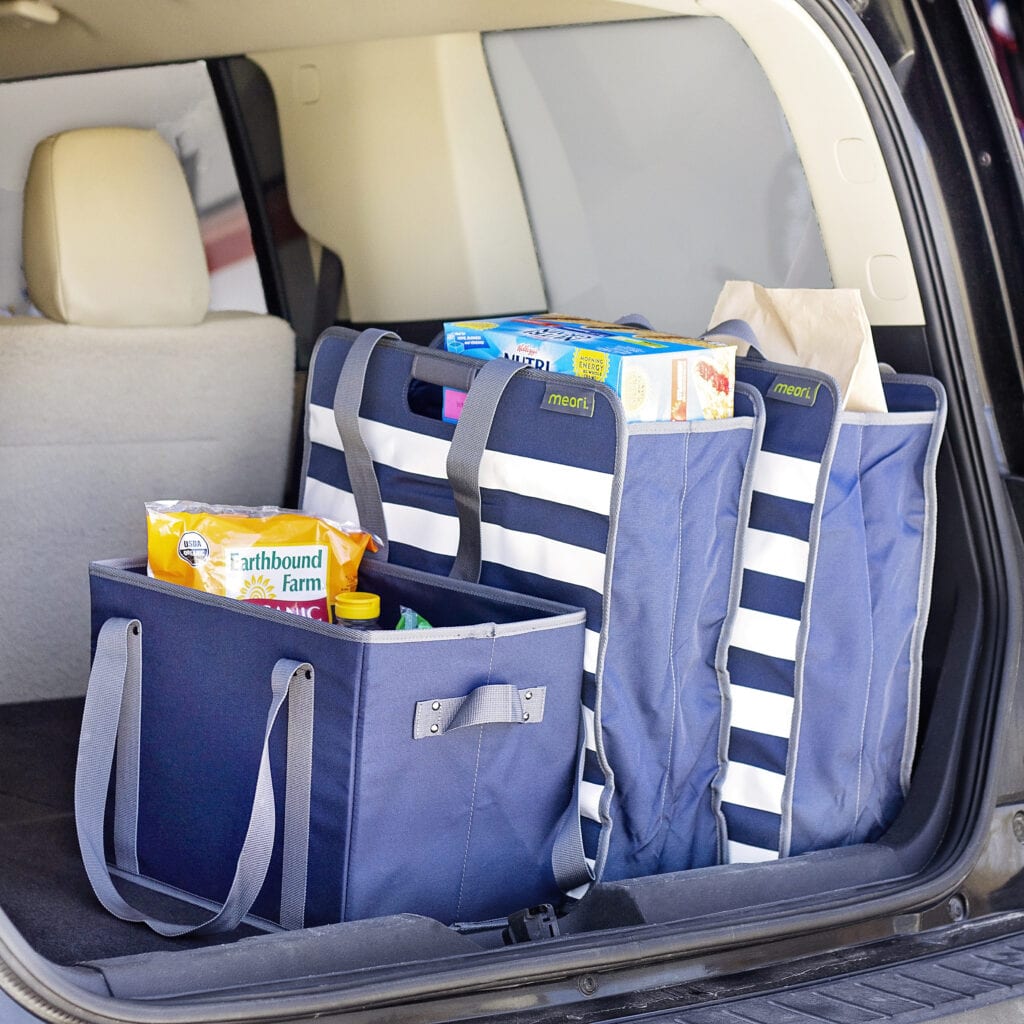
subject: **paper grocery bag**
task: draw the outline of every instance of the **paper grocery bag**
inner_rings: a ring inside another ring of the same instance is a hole
[[[760,350],[766,359],[816,369],[832,375],[839,384],[845,410],[857,412],[886,412],[887,408],[869,323],[859,291],[855,289],[769,289],[748,281],[727,281],[723,287],[711,319],[711,327],[731,318],[746,321],[757,336]],[[740,351],[745,354],[747,346],[741,342]]]

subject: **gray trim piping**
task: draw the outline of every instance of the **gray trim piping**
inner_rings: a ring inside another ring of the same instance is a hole
[[[753,417],[734,417],[721,419],[668,422],[663,421],[653,422],[632,422],[627,424],[627,432],[630,436],[641,435],[659,435],[683,433],[707,433],[750,427]],[[741,382],[737,382],[737,389],[741,386]]]
[[[922,550],[921,569],[919,577],[917,614],[911,638],[910,669],[908,675],[907,718],[900,772],[900,786],[905,798],[909,790],[920,714],[920,684],[922,669],[924,638],[931,600],[931,589],[936,542],[938,502],[937,497],[936,472],[939,453],[943,439],[947,413],[947,401],[944,388],[936,379],[916,375],[896,375],[889,379],[899,383],[918,384],[930,389],[936,396],[936,408],[922,475],[925,511],[922,533]]]
[[[615,790],[614,771],[608,759],[603,740],[602,717],[604,668],[611,622],[611,606],[618,527],[628,455],[629,436],[623,407],[619,398],[609,391],[616,427],[616,450],[609,510],[609,543],[606,552],[604,593],[602,599],[602,619],[595,675],[595,689],[594,726],[596,753],[605,781],[599,804],[601,828],[595,860],[594,878],[600,880],[607,857],[613,825],[611,805]]]

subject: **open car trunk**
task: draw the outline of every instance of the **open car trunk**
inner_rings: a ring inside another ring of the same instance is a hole
[[[1015,742],[996,749],[998,728],[1010,731],[1020,622],[1019,546],[998,473],[1024,467],[1012,435],[1020,389],[1010,345],[985,347],[985,337],[1007,337],[1020,313],[992,283],[1021,272],[999,266],[998,236],[1020,212],[1010,208],[1014,177],[987,183],[987,202],[1001,203],[1006,224],[960,253],[948,227],[974,232],[986,216],[961,150],[937,126],[957,117],[929,33],[941,28],[872,9],[874,41],[845,2],[771,3],[771,14],[717,0],[629,11],[640,19],[677,13],[721,16],[636,23],[659,33],[630,39],[642,54],[659,39],[683,46],[689,22],[703,22],[686,60],[712,45],[725,80],[765,75],[756,114],[737,91],[725,105],[735,119],[750,118],[748,148],[734,155],[744,202],[765,213],[751,252],[778,230],[797,231],[783,267],[753,256],[742,268],[770,283],[807,285],[861,287],[867,298],[879,358],[902,372],[935,375],[950,393],[949,419],[937,469],[938,528],[931,602],[923,656],[918,744],[909,796],[892,826],[873,842],[758,864],[733,864],[597,884],[569,914],[537,926],[530,941],[507,943],[503,923],[450,927],[412,914],[264,935],[248,925],[228,936],[168,939],[112,917],[96,903],[82,866],[74,820],[74,768],[83,703],[80,696],[0,705],[0,949],[10,965],[8,992],[44,992],[34,1010],[55,1005],[89,1020],[111,1008],[105,998],[148,1001],[146,1010],[120,1002],[112,1015],[131,1020],[166,1002],[167,1019],[229,1019],[392,1006],[404,1021],[508,1014],[539,1021],[551,1007],[593,999],[592,1019],[642,1010],[630,994],[773,965],[1022,906],[1015,841],[1006,839],[1024,784]],[[368,232],[345,249],[348,323],[390,325],[428,337],[434,320],[586,301],[570,264],[560,263],[561,239],[577,225],[557,204],[563,182],[545,184],[543,146],[523,128],[543,105],[523,84],[552,88],[559,45],[576,45],[572,33],[594,32],[596,67],[621,43],[588,21],[585,3],[563,15],[569,26],[487,35],[483,47],[525,199],[519,213],[527,250],[538,249],[539,271],[467,295],[437,279],[428,312],[366,277],[404,249],[438,245],[431,273],[458,263],[430,222],[383,239]],[[301,223],[337,183],[322,171],[341,151],[310,151],[312,86],[304,80],[289,94],[294,69],[321,66],[323,95],[348,88],[393,47],[410,61],[424,56],[392,24],[393,40],[340,44],[340,51],[250,49],[273,86],[289,164],[290,200]],[[626,247],[598,272],[622,286],[591,293],[593,315],[614,317],[635,307],[669,330],[678,299],[664,300],[665,277],[651,285],[648,266],[633,267]],[[829,110],[868,131],[886,166],[861,174],[862,137],[837,178],[872,194],[843,192],[822,164],[835,149],[820,117]],[[777,117],[809,192],[750,172],[758,147],[784,144],[760,135],[759,118]],[[737,227],[751,218],[745,207],[707,238],[723,244],[685,298],[703,317],[725,275],[719,268]],[[601,207],[607,183],[589,181],[612,234],[636,220],[655,250],[662,242],[643,195],[625,212]],[[223,109],[243,102],[253,68],[215,65]],[[462,12],[439,45],[460,53],[467,34],[507,25]],[[140,907],[189,921],[196,910],[125,884]],[[318,237],[353,230],[360,202],[352,171],[349,204]],[[613,150],[629,133],[619,124],[610,143],[563,154],[567,166]],[[489,249],[479,224],[469,223],[460,260]],[[713,87],[692,108],[705,111],[704,139],[714,136]],[[584,115],[552,101],[548,131]],[[696,208],[713,185],[713,170],[686,197]],[[242,115],[234,127],[239,153],[254,143]],[[400,163],[427,140],[405,138],[393,160]],[[344,63],[352,76],[332,85],[330,62]],[[985,374],[1001,374],[994,398],[981,386]],[[796,226],[783,212],[787,198],[798,205]],[[501,259],[491,256],[488,271],[502,277]],[[88,637],[67,634],[65,643],[85,646]]]

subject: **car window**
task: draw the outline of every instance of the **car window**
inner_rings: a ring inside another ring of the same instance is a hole
[[[485,36],[485,52],[521,180],[550,309],[603,319],[641,311],[660,329],[690,332],[705,324],[724,279],[752,279],[770,286],[830,287],[832,282],[806,179],[783,113],[762,69],[736,31],[718,18],[684,18],[491,33]]]
[[[22,193],[33,149],[38,141],[54,133],[79,127],[109,125],[157,129],[179,156],[196,206],[211,278],[211,309],[267,311],[246,215],[218,107],[204,62],[184,64],[123,70],[0,84],[0,122],[5,126],[4,146],[0,150],[0,314],[34,313],[26,292],[21,253]]]

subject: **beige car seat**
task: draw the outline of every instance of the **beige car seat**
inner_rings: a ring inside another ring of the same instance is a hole
[[[195,211],[178,158],[157,132],[123,127],[68,131],[41,141],[34,152],[25,190],[23,258],[31,300],[44,316],[0,320],[0,489],[3,511],[0,545],[4,590],[0,606],[0,648],[6,667],[0,703],[79,695],[85,692],[89,661],[88,564],[92,559],[146,555],[145,500],[185,497],[227,503],[272,504],[281,502],[288,463],[293,396],[294,337],[289,326],[277,318],[247,313],[208,313],[209,279]]]

